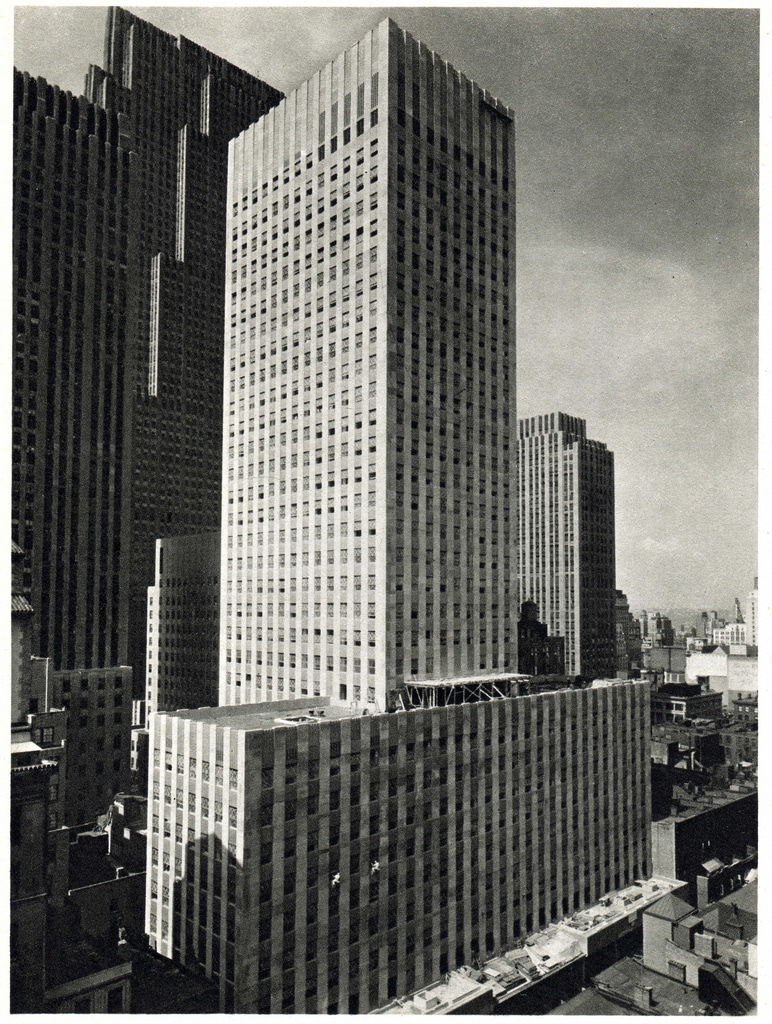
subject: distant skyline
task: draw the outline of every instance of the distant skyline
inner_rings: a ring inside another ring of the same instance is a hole
[[[189,8],[132,6],[128,9],[175,35],[182,34],[287,92],[387,15],[517,111],[518,161],[518,400],[520,417],[560,410],[586,419],[588,437],[603,441],[615,452],[617,587],[627,594],[632,609],[731,608],[735,595],[743,604],[757,574],[758,200],[758,12],[753,10],[638,8]],[[79,94],[89,62],[101,64],[106,7],[15,7],[15,66]]]

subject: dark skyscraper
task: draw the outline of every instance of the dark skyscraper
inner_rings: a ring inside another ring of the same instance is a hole
[[[125,570],[129,526],[127,465],[130,453],[130,358],[126,325],[131,318],[128,266],[131,243],[131,142],[126,117],[100,109],[43,81],[14,73],[14,202],[13,211],[14,333],[12,487],[12,533],[25,555],[23,590],[35,607],[30,653],[51,658],[53,670],[125,665],[127,655]]]
[[[127,340],[133,355],[129,388],[133,395],[132,467],[129,494],[131,542],[128,659],[134,670],[136,692],[144,690],[147,588],[154,580],[155,538],[217,530],[220,521],[224,290],[228,141],[280,100],[281,93],[183,37],[175,38],[121,9],[110,8],[106,29],[104,70],[92,65],[86,79],[87,98],[112,113],[121,112],[130,126],[137,193],[135,250],[128,271],[137,299],[136,315],[127,324]]]

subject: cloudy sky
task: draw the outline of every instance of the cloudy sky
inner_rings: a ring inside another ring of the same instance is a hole
[[[404,28],[517,110],[518,179],[518,392],[521,417],[559,409],[586,419],[589,437],[608,443],[616,462],[617,585],[627,593],[633,610],[676,607],[729,608],[736,594],[743,604],[757,572],[757,317],[758,15],[752,10],[677,9],[254,7],[129,7],[134,12],[173,34],[183,34],[287,92],[389,13]],[[78,94],[89,62],[102,64],[105,7],[15,7],[15,65]]]

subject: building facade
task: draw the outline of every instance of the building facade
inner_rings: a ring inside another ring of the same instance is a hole
[[[750,648],[745,645],[705,647],[702,651],[690,651],[686,659],[685,679],[688,684],[700,683],[721,694],[725,708],[730,711],[734,700],[753,697],[758,694],[758,657],[756,648]]]
[[[366,1012],[437,979],[458,965],[492,953],[650,873],[649,709],[647,684],[627,683],[596,690],[572,690],[382,715],[357,714],[323,697],[154,715],[151,720],[151,799],[146,930],[157,953],[184,963],[199,963],[220,985],[221,1009],[243,1012]]]
[[[549,637],[546,625],[538,622],[538,611],[534,602],[524,602],[521,607],[521,612],[518,624],[518,672],[530,675],[565,674],[565,642],[563,637]]]
[[[689,723],[697,719],[704,720],[717,721],[723,716],[721,693],[703,689],[701,685],[673,684],[666,683],[651,693],[652,713],[652,722],[655,724],[671,722],[684,722]]]
[[[742,622],[734,622],[713,630],[712,635],[712,643],[716,645],[745,644],[748,642],[747,635],[749,628],[747,624]]]
[[[690,899],[697,901],[698,879],[709,874],[713,862],[728,865],[754,855],[758,848],[758,796],[756,791],[700,790],[688,797],[682,792],[669,813],[652,821],[652,869],[654,874],[668,878],[677,878],[688,883]]]
[[[126,323],[132,313],[128,270],[132,224],[131,138],[128,120],[114,111],[106,111],[20,72],[14,72],[13,293],[15,316],[13,378],[12,537],[25,554],[22,589],[35,608],[30,645],[31,654],[51,659],[53,670],[126,666],[126,592],[122,587],[129,545],[128,506],[131,413]]]
[[[535,602],[550,634],[566,638],[566,673],[594,678],[616,676],[614,466],[613,455],[603,443],[587,439],[585,421],[560,412],[520,420],[518,479],[519,522],[518,573],[520,600]]]
[[[131,723],[131,671],[123,669],[100,669],[69,671],[53,671],[47,659],[34,659],[32,665],[32,702],[34,710],[29,719],[35,729],[41,729],[41,745],[48,748],[60,738],[51,712],[62,710],[67,711],[66,740],[63,817],[60,810],[57,824],[72,826],[88,824],[107,811],[116,793],[128,790],[130,781]]]
[[[157,711],[171,711],[184,707],[214,706],[218,704],[220,565],[220,536],[219,532],[203,535],[157,539],[156,544],[155,586],[148,588],[147,651],[147,692],[145,715]]]
[[[228,210],[230,269],[226,319],[222,571],[221,704],[321,695],[382,710],[403,678],[437,678],[515,670],[517,606],[509,581],[514,570],[516,519],[511,498],[515,453],[514,133],[512,112],[387,19],[235,140],[231,147]]]
[[[124,327],[133,362],[125,391],[132,398],[132,469],[129,484],[131,556],[127,662],[134,668],[137,687],[144,687],[147,589],[152,584],[156,537],[197,533],[219,528],[221,472],[221,434],[227,149],[229,140],[278,101],[281,93],[183,37],[175,38],[120,8],[108,8],[103,68],[91,65],[86,78],[86,97],[130,126],[136,203],[129,270],[137,301]]]
[[[616,672],[618,678],[628,678],[632,670],[641,668],[641,635],[640,624],[630,611],[629,603],[626,596],[622,591],[617,589],[615,595]]]

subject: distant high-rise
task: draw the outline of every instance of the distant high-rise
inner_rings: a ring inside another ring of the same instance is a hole
[[[671,620],[657,611],[651,612],[643,610],[639,620],[643,646],[647,648],[660,647],[673,647],[675,636]]]
[[[131,132],[136,190],[134,249],[129,269],[138,304],[125,328],[132,355],[127,391],[133,396],[133,462],[130,483],[131,588],[129,614],[128,659],[135,672],[137,691],[144,691],[147,587],[152,584],[156,537],[200,533],[218,529],[220,516],[224,277],[226,252],[225,219],[228,141],[280,99],[280,92],[181,36],[177,39],[120,8],[109,8],[105,40],[105,70],[92,65],[86,79],[87,98],[110,112],[123,114]]]
[[[619,678],[624,678],[628,677],[632,669],[640,667],[641,653],[641,630],[640,623],[631,613],[626,595],[622,591],[617,589],[615,599],[616,659],[616,673]]]
[[[547,624],[549,634],[565,637],[566,672],[591,677],[615,676],[615,538],[613,453],[603,443],[587,439],[585,421],[562,413],[553,413],[519,421],[519,494],[518,577],[521,601],[533,600],[539,609],[539,619]]]
[[[746,613],[745,617],[747,623],[746,640],[749,645],[758,646],[758,633],[759,629],[758,620],[758,576],[754,580],[754,587],[749,593],[747,598]]]
[[[221,705],[327,694],[334,701],[383,708],[401,681],[515,671],[517,606],[513,585],[517,517],[513,499],[515,452],[514,126],[512,111],[386,20],[237,138],[231,146],[228,209],[230,271],[226,317],[222,566]]]

